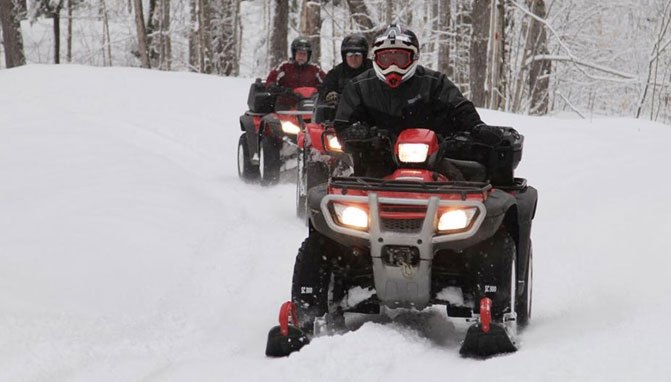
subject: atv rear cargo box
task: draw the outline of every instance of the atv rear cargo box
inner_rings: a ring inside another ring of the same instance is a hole
[[[268,113],[273,112],[276,95],[271,93],[266,89],[265,82],[258,78],[250,87],[247,103],[250,111],[256,113]]]

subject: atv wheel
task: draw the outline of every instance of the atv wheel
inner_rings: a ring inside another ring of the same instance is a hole
[[[308,208],[308,191],[313,187],[328,181],[329,173],[327,166],[322,163],[309,161],[306,156],[303,150],[300,150],[298,157],[298,176],[296,190],[296,211],[299,218],[304,220],[307,224],[309,219]]]
[[[525,327],[531,318],[532,306],[533,275],[533,251],[530,243],[528,263],[525,277],[524,290],[517,301],[517,305],[516,309],[518,326]]]
[[[316,231],[312,231],[302,244],[298,252],[295,263],[292,284],[292,300],[298,309],[299,325],[300,329],[309,334],[313,333],[315,319],[322,317],[329,312],[329,305],[334,306],[332,301],[333,293],[333,286],[335,282],[332,262],[334,249],[340,245]]]
[[[242,133],[239,140],[238,149],[238,158],[237,162],[238,168],[238,174],[240,178],[246,181],[252,181],[257,179],[259,175],[259,168],[252,164],[245,133]]]
[[[280,156],[279,149],[271,139],[262,139],[259,150],[259,171],[262,185],[270,185],[275,184],[279,181],[280,165]]]

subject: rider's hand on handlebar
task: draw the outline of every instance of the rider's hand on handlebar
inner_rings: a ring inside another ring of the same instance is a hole
[[[370,128],[364,124],[360,123],[361,122],[356,122],[346,129],[343,133],[343,137],[345,141],[352,140],[364,140],[370,137]]]

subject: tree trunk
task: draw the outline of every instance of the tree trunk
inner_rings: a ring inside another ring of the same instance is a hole
[[[189,69],[192,71],[196,71],[199,66],[198,53],[199,49],[198,44],[198,27],[197,25],[198,21],[197,0],[189,0],[189,7],[190,21],[188,38],[189,44]]]
[[[364,1],[365,0],[346,0],[349,7],[352,18],[356,24],[357,24],[368,41],[372,43],[375,36],[376,32],[372,19],[368,16],[369,12]]]
[[[320,62],[321,56],[321,37],[320,39],[322,21],[320,13],[321,13],[321,4],[313,0],[303,0],[300,26],[301,34],[308,37],[312,47],[312,62]]]
[[[72,60],[72,24],[73,4],[73,0],[67,0],[67,24],[66,47],[66,62],[71,64]]]
[[[288,0],[272,0],[275,5],[272,17],[272,26],[270,40],[270,47],[269,56],[271,67],[274,67],[286,59],[288,46],[287,38],[288,30],[288,11],[289,7]]]
[[[239,2],[236,0],[218,0],[215,12],[215,18],[217,21],[212,27],[210,33],[214,46],[214,51],[216,56],[215,63],[216,73],[228,76],[237,74],[239,70],[239,58],[238,54],[239,50],[238,45],[239,45],[236,20],[239,15]]]
[[[388,24],[388,25],[394,22],[393,13],[393,0],[387,0],[386,3],[386,24]]]
[[[437,67],[438,71],[447,74],[448,77],[452,77],[452,68],[450,67],[449,46],[448,34],[450,30],[451,8],[450,0],[440,0],[435,3],[437,6],[437,12],[434,12],[434,17],[437,17],[438,31],[438,48],[437,50],[438,54]]]
[[[551,61],[547,60],[532,60],[530,65],[529,76],[529,90],[531,97],[531,101],[530,114],[543,115],[548,112],[549,104],[549,79],[551,71]],[[528,52],[530,58],[540,54],[547,54],[547,35],[543,24],[533,19],[530,20],[529,32],[526,51]],[[545,7],[544,0],[528,0],[531,12],[544,20],[547,16]]]
[[[62,0],[54,7],[52,11],[53,23],[54,47],[54,64],[60,64],[60,13],[62,6]]]
[[[23,42],[19,18],[19,9],[12,0],[0,0],[0,22],[2,29],[2,33],[4,44],[5,61],[7,69],[26,64],[23,46]]]
[[[148,54],[147,37],[145,28],[143,11],[142,4],[142,0],[133,0],[135,13],[135,18],[137,34],[138,42],[138,53],[141,60],[141,66],[144,68],[151,68]]]
[[[198,14],[199,48],[199,52],[200,72],[210,74],[213,70],[213,58],[212,43],[209,31],[211,26],[211,0],[199,0]]]
[[[478,107],[485,107],[486,103],[485,82],[487,75],[487,44],[490,20],[490,8],[491,0],[473,0],[473,7],[471,12],[472,28],[472,33],[470,45],[470,81],[471,101]]]
[[[157,45],[161,44],[156,37],[156,27],[157,21],[161,17],[157,15],[159,12],[159,7],[157,7],[157,1],[161,0],[149,0],[149,13],[147,17],[145,34],[146,32],[147,45],[148,53],[152,67],[159,67],[158,59],[159,53],[158,54],[159,48]],[[157,22],[160,24],[160,21]]]
[[[101,0],[103,28],[103,65],[112,66],[112,62],[111,41],[109,27],[108,12],[106,6],[105,0]]]
[[[505,12],[503,0],[492,0],[494,1],[490,8],[490,24],[488,41],[487,82],[485,88],[485,93],[487,97],[486,107],[496,110],[501,108],[505,102],[505,82],[503,78],[505,60],[504,51],[504,36]]]
[[[171,70],[172,56],[170,30],[170,0],[160,0],[159,25],[159,42],[158,46],[159,50],[159,68],[163,70]]]

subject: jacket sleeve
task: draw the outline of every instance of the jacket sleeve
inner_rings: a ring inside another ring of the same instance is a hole
[[[441,84],[439,100],[447,107],[447,116],[452,127],[458,131],[470,131],[474,127],[483,123],[475,107],[471,101],[464,97],[459,90],[446,76],[441,75]]]
[[[320,88],[319,97],[320,100],[324,100],[326,95],[331,92],[338,90],[338,66],[329,71],[326,75],[322,84]]]
[[[335,128],[337,133],[339,133],[355,122],[361,122],[370,125],[371,121],[369,119],[364,106],[363,103],[361,91],[357,82],[349,81],[345,86],[338,104],[335,121]]]
[[[266,87],[269,87],[276,84],[281,67],[279,66],[275,68],[271,70],[271,71],[268,75],[266,81]]]

